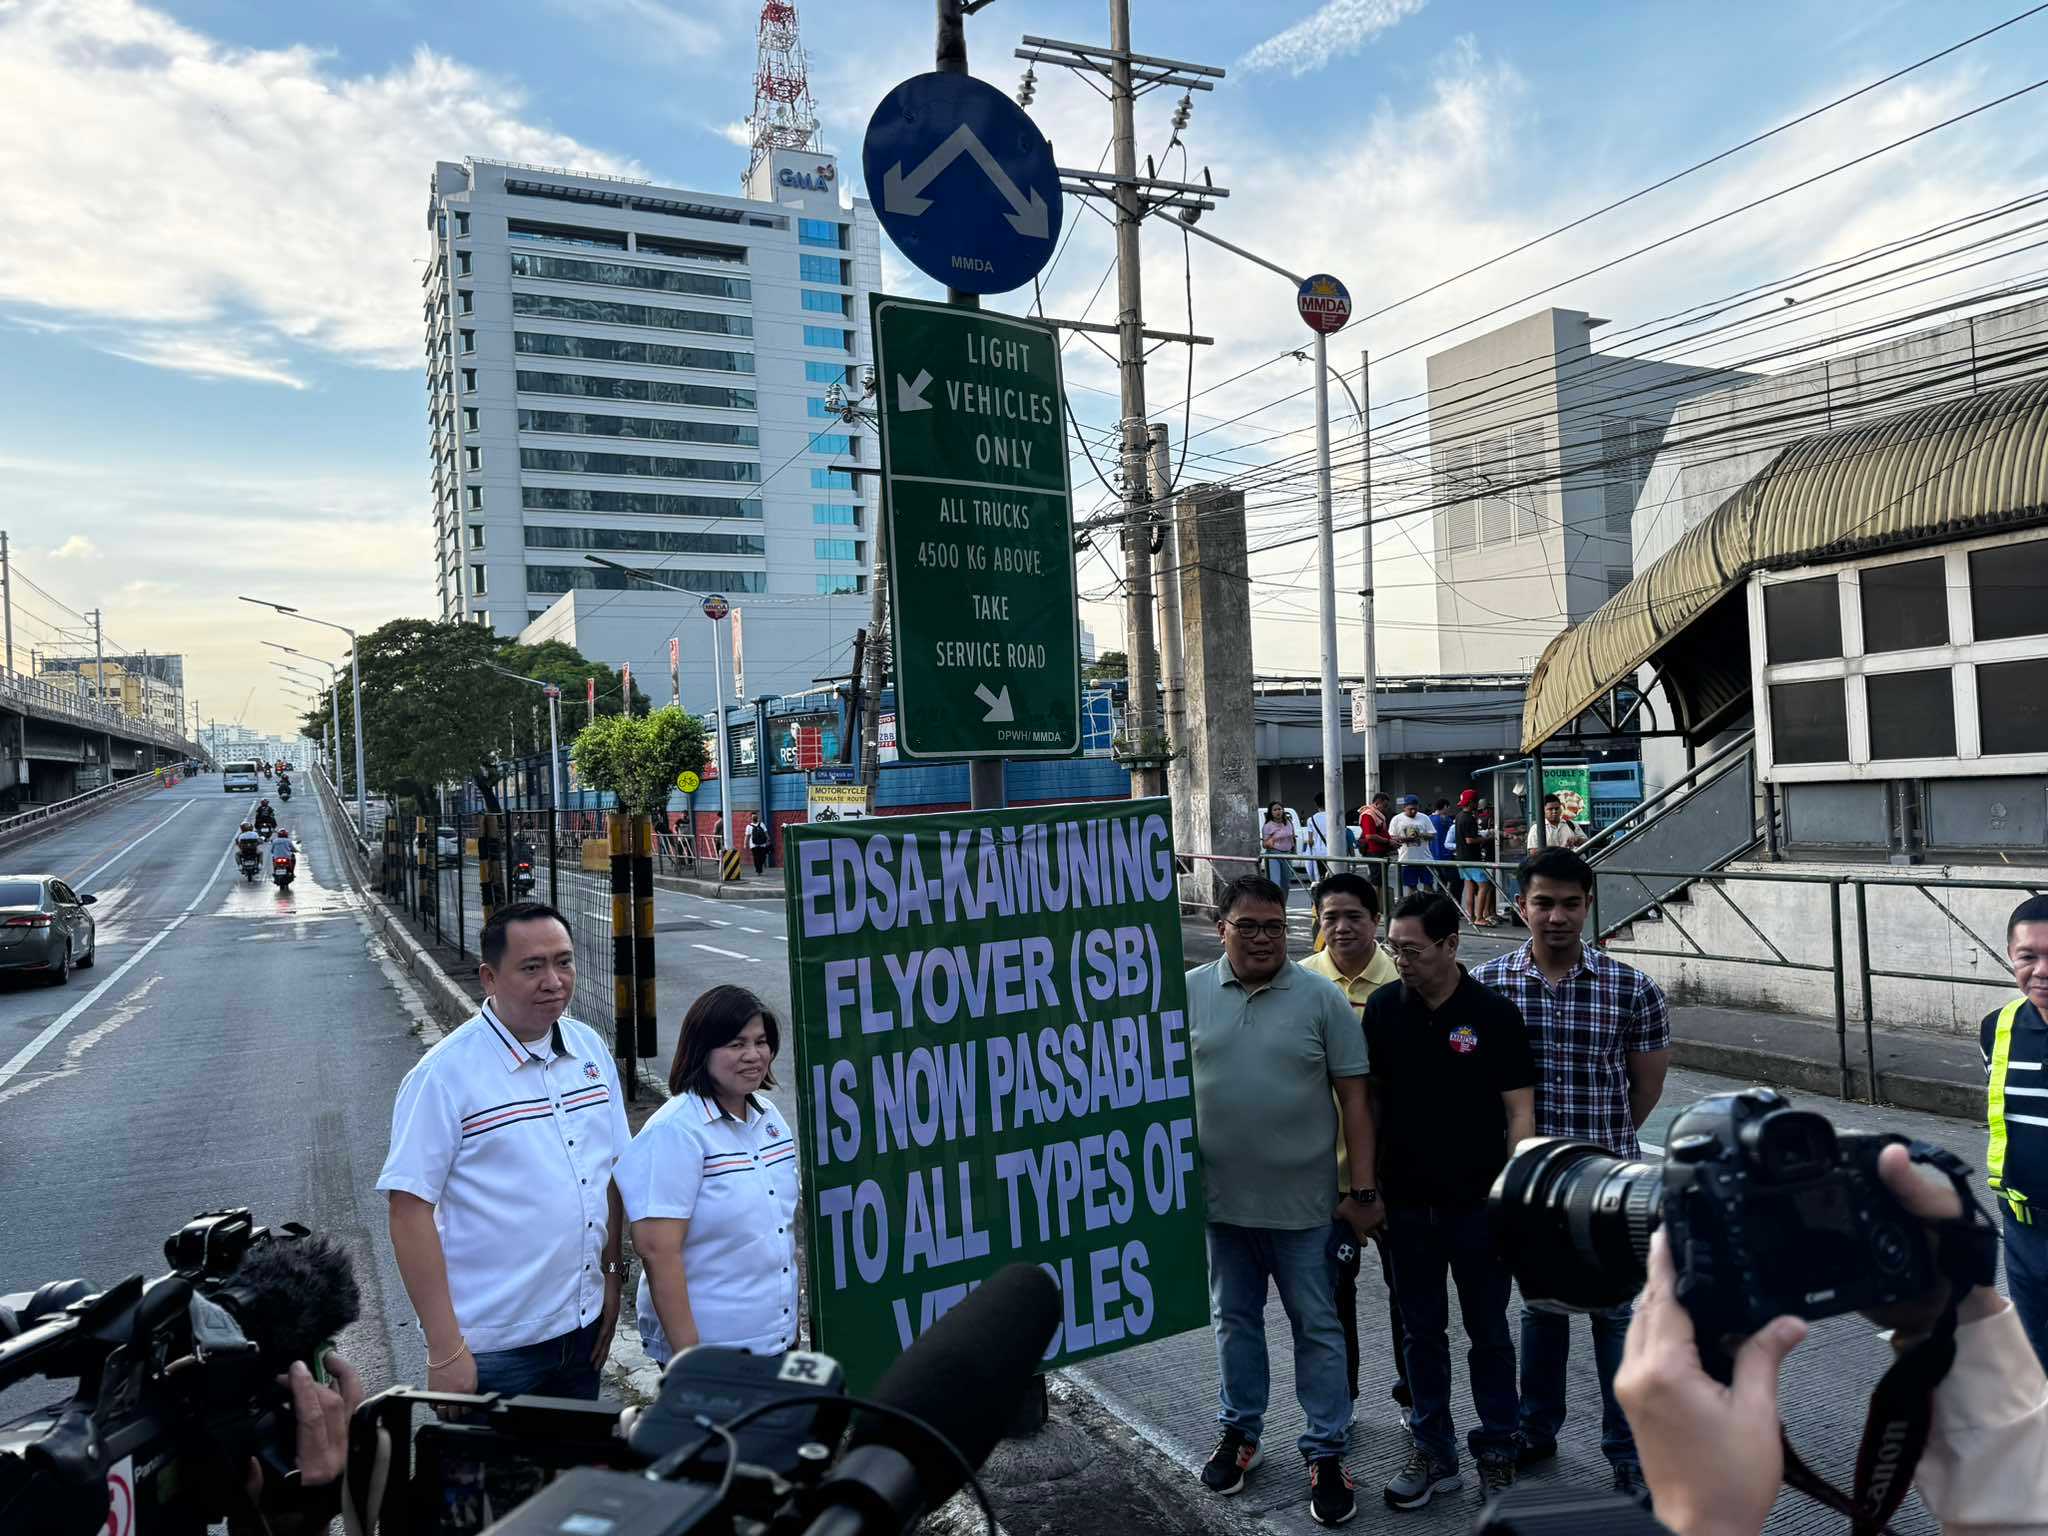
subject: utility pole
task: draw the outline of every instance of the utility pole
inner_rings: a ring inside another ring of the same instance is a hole
[[[1373,496],[1371,461],[1369,350],[1361,350],[1360,405],[1363,504],[1361,602],[1363,633],[1363,717],[1362,746],[1365,804],[1379,789],[1378,721],[1376,692],[1377,676],[1375,622]]]
[[[1138,92],[1168,85],[1187,92],[1212,90],[1224,70],[1132,53],[1129,0],[1110,0],[1108,48],[1025,35],[1017,57],[1071,67],[1098,87],[1107,75],[1112,115],[1111,173],[1060,167],[1065,192],[1104,199],[1114,204],[1118,284],[1117,331],[1121,414],[1119,427],[1128,675],[1124,735],[1135,797],[1166,792],[1165,753],[1173,743],[1160,724],[1158,684],[1161,668],[1154,624],[1152,526],[1167,496],[1164,477],[1148,472],[1153,437],[1147,422],[1144,379],[1145,338],[1142,310],[1140,222],[1161,208],[1176,208],[1188,222],[1228,194],[1205,175],[1201,183],[1161,181],[1149,160],[1140,174],[1133,109]],[[1175,119],[1176,133],[1185,123],[1192,96],[1185,96]],[[1199,338],[1174,337],[1194,345]]]
[[[8,533],[0,529],[0,612],[4,612],[5,669],[10,678],[14,672],[13,639],[11,603],[11,568],[9,562]]]
[[[870,805],[878,805],[879,783],[879,726],[882,696],[888,669],[889,635],[886,595],[889,581],[889,519],[877,515],[873,531],[875,548],[871,595],[871,615],[864,656],[866,703],[861,722],[860,778],[875,798]]]
[[[101,610],[97,608],[91,614],[94,628],[97,698],[102,707],[105,702],[104,671],[104,663],[102,635]]]
[[[969,0],[937,0],[935,68],[938,73],[969,74],[963,18],[973,6]],[[969,759],[971,809],[998,808],[1006,805],[1006,762],[1003,758]],[[947,303],[954,307],[979,310],[981,301],[977,293],[948,287]],[[881,556],[879,540],[886,537],[886,518],[878,525],[878,560]]]
[[[1183,654],[1179,580],[1178,525],[1171,484],[1168,427],[1155,422],[1150,429],[1152,504],[1156,525],[1152,531],[1156,544],[1151,556],[1157,607],[1161,690],[1164,704],[1165,735],[1169,744],[1176,747],[1184,740]]]

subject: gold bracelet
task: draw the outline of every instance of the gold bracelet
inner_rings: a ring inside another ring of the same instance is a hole
[[[465,1340],[458,1344],[457,1349],[442,1360],[436,1362],[430,1358],[427,1363],[429,1370],[435,1370],[443,1368],[451,1364],[468,1351],[468,1346]]]

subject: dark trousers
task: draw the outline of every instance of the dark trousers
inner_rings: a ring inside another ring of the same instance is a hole
[[[1520,1422],[1523,1439],[1535,1447],[1554,1445],[1567,1413],[1566,1371],[1574,1319],[1562,1314],[1524,1307],[1521,1322],[1521,1379]],[[1602,1452],[1612,1464],[1639,1463],[1630,1425],[1614,1394],[1614,1378],[1621,1362],[1633,1304],[1625,1303],[1612,1310],[1587,1314],[1602,1402]]]
[[[590,1360],[600,1326],[595,1320],[579,1329],[536,1344],[476,1354],[477,1392],[510,1396],[526,1394],[594,1400],[599,1396],[599,1367]]]
[[[764,873],[767,865],[770,849],[765,846],[752,848],[754,868],[757,874]]]
[[[1360,1349],[1357,1304],[1357,1271],[1339,1268],[1336,1282],[1336,1304],[1345,1342],[1349,1396],[1355,1402],[1359,1394]],[[1396,1402],[1406,1406],[1408,1399],[1405,1353],[1406,1337],[1399,1304],[1395,1291],[1392,1267],[1385,1242],[1381,1241],[1368,1244],[1378,1253],[1382,1276],[1387,1289],[1390,1353],[1396,1376],[1391,1395]]]
[[[1396,1292],[1406,1330],[1407,1380],[1413,1399],[1407,1420],[1416,1445],[1439,1461],[1455,1465],[1458,1459],[1451,1407],[1447,1280],[1456,1284],[1462,1320],[1470,1342],[1468,1361],[1473,1402],[1479,1421],[1467,1437],[1475,1457],[1512,1456],[1518,1421],[1515,1348],[1507,1319],[1512,1277],[1494,1242],[1483,1203],[1438,1206],[1396,1205],[1389,1208],[1385,1240],[1390,1250]]]
[[[2004,1261],[2008,1294],[2029,1339],[2044,1368],[2048,1368],[2048,1225],[2048,1216],[2040,1216],[2032,1223],[2021,1223],[2007,1210],[2004,1219]]]

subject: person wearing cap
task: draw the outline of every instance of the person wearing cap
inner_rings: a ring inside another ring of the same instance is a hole
[[[1463,883],[1462,904],[1466,916],[1474,926],[1491,926],[1486,919],[1485,907],[1490,876],[1484,862],[1487,852],[1487,841],[1479,817],[1479,798],[1475,790],[1468,788],[1461,792],[1452,834],[1455,855],[1461,862],[1459,874]]]
[[[1402,798],[1399,811],[1388,825],[1388,835],[1396,849],[1401,868],[1401,883],[1403,892],[1426,887],[1431,883],[1431,873],[1428,866],[1435,829],[1434,824],[1422,812],[1419,798],[1412,794]]]

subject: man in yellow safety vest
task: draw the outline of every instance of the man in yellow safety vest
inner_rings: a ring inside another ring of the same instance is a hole
[[[1988,1074],[1987,1111],[1989,1134],[1986,1166],[1989,1183],[2004,1204],[2005,1268],[2009,1295],[2037,1355],[2048,1366],[2048,896],[2031,896],[2014,909],[2008,923],[2008,957],[2021,995],[1984,1017],[1979,1031]]]

